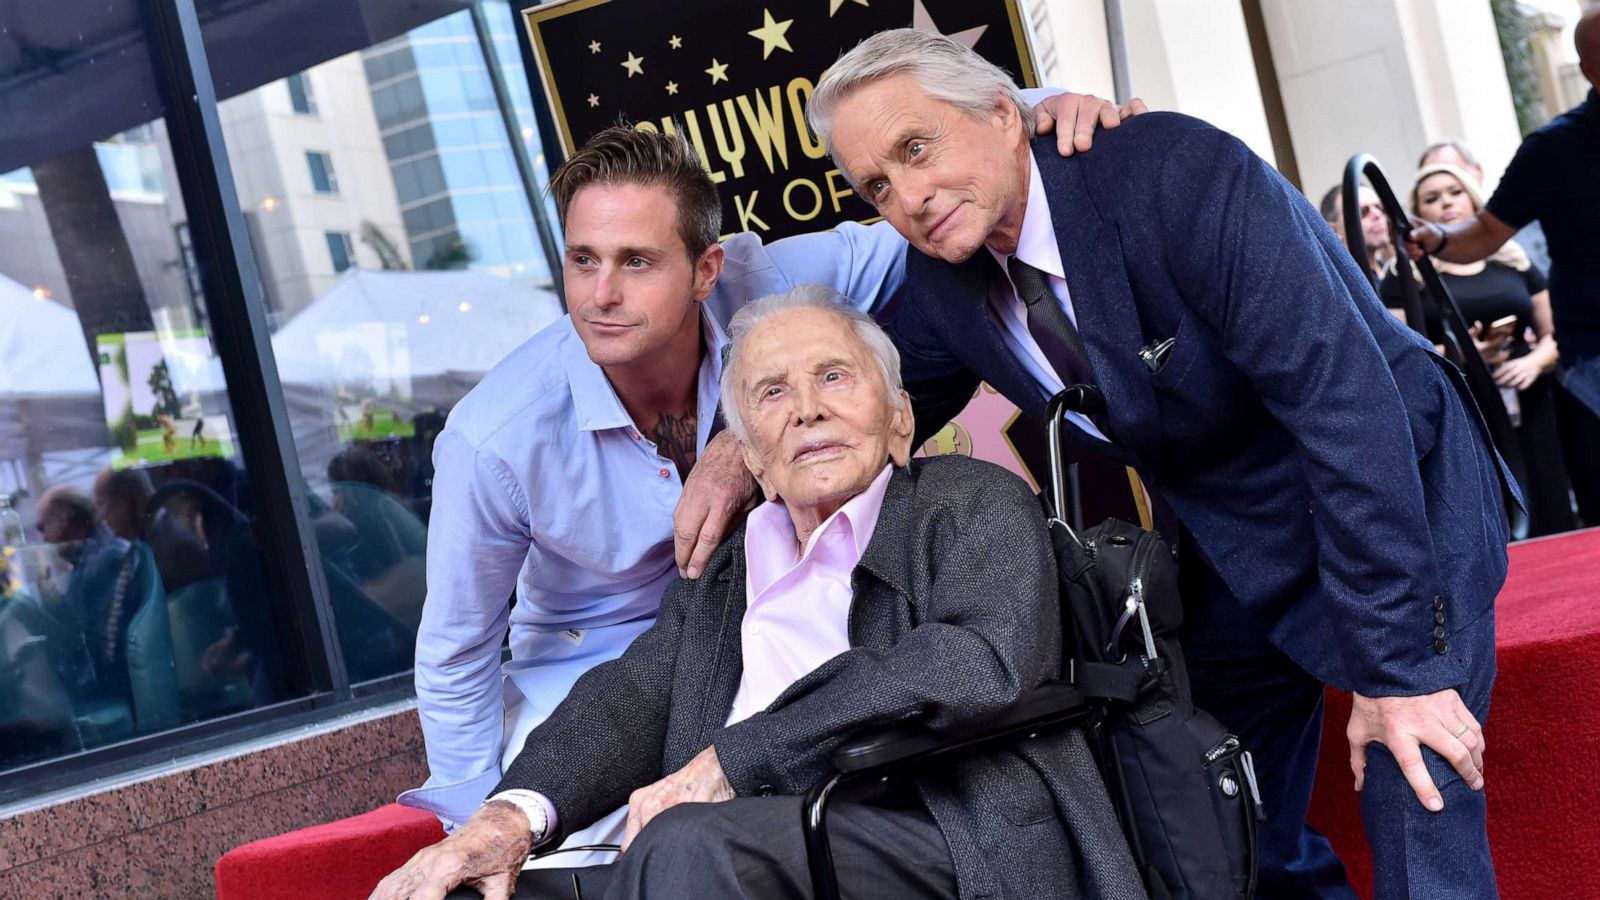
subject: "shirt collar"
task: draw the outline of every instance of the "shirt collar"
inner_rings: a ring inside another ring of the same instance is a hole
[[[569,316],[565,323],[570,332],[560,347],[579,427],[585,432],[630,427],[634,424],[601,367],[592,361]],[[699,367],[700,402],[699,418],[704,420],[702,433],[709,424],[707,409],[714,415],[727,338],[721,326],[710,313],[705,303],[699,303],[699,313],[707,351]]]
[[[1029,183],[1024,216],[1015,256],[1031,266],[1059,279],[1065,279],[1064,269],[1047,199],[1038,166],[1030,157],[1025,161],[1029,171]],[[991,249],[991,253],[1004,271],[1009,258]]]
[[[886,465],[865,490],[850,499],[816,529],[803,553],[796,553],[797,536],[787,507],[779,501],[767,501],[751,511],[747,518],[745,544],[749,598],[753,599],[812,555],[824,536],[840,531],[850,540],[850,567],[854,567],[866,550],[876,529],[885,494],[895,466],[891,463]]]

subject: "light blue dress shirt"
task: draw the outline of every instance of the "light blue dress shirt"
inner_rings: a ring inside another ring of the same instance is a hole
[[[521,717],[543,719],[586,668],[617,655],[652,621],[666,584],[674,577],[672,514],[682,491],[677,468],[637,431],[601,368],[591,361],[567,316],[537,334],[503,360],[453,409],[434,447],[435,479],[427,558],[427,594],[418,635],[415,682],[430,771],[429,783],[401,801],[433,811],[450,823],[463,822],[500,779],[502,761],[521,747],[505,747],[508,705]],[[698,380],[698,448],[704,449],[717,407],[724,325],[744,303],[807,283],[827,284],[872,313],[883,315],[903,283],[905,242],[885,223],[863,227],[849,222],[833,230],[764,244],[755,234],[738,234],[724,243],[727,261],[702,313],[707,347]],[[502,668],[500,645],[509,628],[512,660]]]

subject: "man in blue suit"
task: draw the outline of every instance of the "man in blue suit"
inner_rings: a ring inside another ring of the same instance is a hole
[[[921,437],[942,426],[985,380],[1036,419],[1065,384],[1093,384],[1105,399],[1105,412],[1072,417],[1074,441],[1136,467],[1164,509],[1159,522],[1184,550],[1185,649],[1197,700],[1253,747],[1270,818],[1262,833],[1261,897],[1354,897],[1326,840],[1305,824],[1319,739],[1324,683],[1355,692],[1350,759],[1377,868],[1377,897],[1495,897],[1484,823],[1482,732],[1494,670],[1493,600],[1506,572],[1505,477],[1459,372],[1388,314],[1312,205],[1238,140],[1200,121],[1173,114],[1144,115],[1101,137],[1094,153],[1061,158],[1032,135],[1028,109],[1007,75],[948,38],[895,30],[870,38],[831,67],[811,99],[809,116],[846,176],[909,241],[906,301],[894,324]]]

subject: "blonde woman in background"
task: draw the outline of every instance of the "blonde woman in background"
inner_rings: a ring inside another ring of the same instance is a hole
[[[1576,528],[1567,472],[1556,429],[1553,374],[1559,357],[1545,277],[1510,241],[1490,259],[1461,265],[1434,258],[1434,265],[1476,337],[1478,349],[1492,369],[1513,422],[1525,465],[1525,489],[1532,537]],[[1430,222],[1448,224],[1469,218],[1483,206],[1478,181],[1469,172],[1452,164],[1436,163],[1421,168],[1411,191],[1411,214]],[[1401,290],[1392,266],[1379,287],[1387,306],[1399,313]],[[1442,342],[1443,326],[1436,309],[1426,308],[1428,336],[1436,343]],[[1494,329],[1494,323],[1515,318],[1509,325]]]

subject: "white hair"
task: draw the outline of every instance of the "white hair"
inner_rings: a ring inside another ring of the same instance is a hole
[[[1012,102],[1020,115],[1027,136],[1033,136],[1035,121],[1033,112],[1011,75],[968,48],[940,34],[906,28],[878,32],[844,54],[824,73],[807,104],[807,119],[814,133],[831,148],[832,119],[840,103],[856,89],[869,82],[902,73],[912,75],[930,97],[949,103],[972,117],[984,117],[993,110],[997,94]]]
[[[767,296],[751,302],[739,310],[730,321],[720,386],[722,412],[727,430],[742,442],[746,439],[736,372],[739,354],[747,337],[763,321],[781,312],[800,309],[819,309],[838,315],[851,325],[857,337],[872,353],[880,368],[891,405],[896,409],[904,408],[899,352],[881,326],[872,318],[858,309],[836,291],[824,285],[806,284],[781,294]]]

